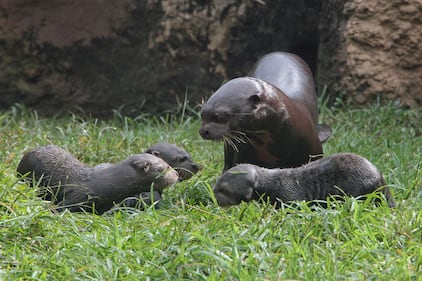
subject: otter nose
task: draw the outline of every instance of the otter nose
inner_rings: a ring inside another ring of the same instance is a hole
[[[210,134],[209,130],[203,127],[201,127],[199,131],[199,134],[205,139],[209,138]]]

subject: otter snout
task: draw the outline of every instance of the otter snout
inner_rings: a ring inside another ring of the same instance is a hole
[[[208,128],[204,126],[203,126],[199,129],[199,133],[203,139],[212,139],[211,134]]]
[[[165,177],[167,178],[169,182],[174,183],[178,181],[179,179],[179,174],[176,170],[169,166],[165,173]]]
[[[183,181],[186,180],[190,178],[199,171],[200,167],[199,165],[195,163],[190,163],[192,164],[187,163],[186,165],[180,165],[176,167],[175,165],[174,169],[179,173],[179,181]]]
[[[225,134],[226,135],[227,135],[229,131],[228,126],[227,124],[211,123],[207,123],[202,125],[199,131],[199,133],[203,139],[214,140],[221,140]]]
[[[157,176],[156,176],[155,180],[153,180],[155,186],[159,191],[163,188],[167,187],[179,181],[179,173],[174,169],[170,166],[169,165],[166,169]]]

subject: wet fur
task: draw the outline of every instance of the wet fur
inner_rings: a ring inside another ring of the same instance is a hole
[[[201,112],[202,123],[199,133],[205,139],[224,141],[224,172],[238,163],[249,163],[269,168],[277,168],[297,167],[310,161],[320,158],[323,154],[322,143],[328,139],[331,134],[331,128],[325,125],[317,124],[318,111],[312,74],[304,61],[295,55],[281,52],[275,52],[267,55],[259,60],[247,77],[235,78],[222,85],[206,102]]]

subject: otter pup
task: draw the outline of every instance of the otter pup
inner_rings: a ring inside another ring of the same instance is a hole
[[[194,162],[191,156],[188,152],[181,148],[173,144],[165,142],[162,142],[155,144],[146,150],[145,149],[145,153],[152,154],[164,160],[173,168],[178,172],[179,176],[179,181],[183,181],[190,178],[199,171],[199,165]]]
[[[238,163],[249,163],[268,168],[284,168],[297,167],[323,156],[322,143],[328,139],[331,134],[331,128],[325,125],[317,125],[318,112],[315,88],[312,74],[306,63],[299,57],[289,53],[275,52],[267,55],[260,59],[250,73],[250,77],[242,77],[233,79],[222,85],[205,103],[201,112],[202,123],[199,132],[203,139],[224,141],[224,172]]]
[[[178,172],[179,176],[179,181],[183,181],[190,178],[199,171],[199,165],[193,161],[191,156],[188,152],[181,148],[173,144],[165,142],[162,142],[155,144],[143,152],[157,156],[165,161],[173,168]],[[153,202],[155,207],[159,207],[161,199],[161,192],[155,191],[152,197],[150,192],[144,192],[140,194],[130,198],[125,199],[120,206],[129,207],[138,207],[142,208],[145,203],[145,205],[151,205]],[[144,204],[140,204],[142,201]]]
[[[217,181],[213,189],[217,201],[220,206],[228,206],[238,204],[242,201],[248,202],[254,200],[269,198],[270,202],[280,206],[280,202],[324,200],[330,196],[350,196],[357,197],[371,193],[379,189],[385,195],[390,207],[395,207],[395,202],[381,174],[373,164],[366,159],[358,155],[350,153],[341,153],[323,158],[297,168],[279,169],[269,169],[250,164],[240,164],[225,172]]]
[[[163,160],[151,154],[136,154],[117,164],[105,164],[94,167],[90,167],[81,162],[68,152],[54,145],[48,145],[32,150],[24,155],[16,169],[19,174],[33,180],[33,184],[41,187],[40,197],[52,201],[59,206],[60,211],[66,208],[73,212],[86,211],[92,211],[101,214],[128,197],[153,189],[157,191],[161,190],[178,181],[178,173]]]

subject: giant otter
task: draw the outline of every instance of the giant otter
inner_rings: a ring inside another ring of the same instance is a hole
[[[117,164],[106,164],[93,167],[88,166],[78,160],[68,152],[59,147],[52,145],[47,145],[35,149],[25,154],[17,167],[17,172],[33,181],[33,185],[39,186],[41,190],[40,196],[47,200],[51,200],[59,206],[59,210],[68,209],[73,212],[84,211],[92,211],[101,214],[126,198],[149,190],[161,191],[178,180],[178,173],[163,160],[151,154],[136,154]]]
[[[273,52],[260,59],[250,73],[250,77],[242,77],[231,80],[221,86],[205,103],[201,112],[202,123],[199,133],[205,139],[224,141],[224,172],[238,163],[249,163],[269,168],[297,167],[323,156],[322,143],[328,139],[331,134],[331,128],[325,125],[317,125],[318,114],[315,87],[310,69],[302,59],[293,54],[281,52]]]
[[[199,171],[199,165],[193,161],[191,155],[185,150],[173,144],[165,142],[159,142],[161,143],[154,144],[143,152],[154,155],[164,160],[173,168],[178,172],[179,176],[179,181],[183,181],[190,178]],[[137,207],[142,209],[144,205],[150,205],[154,204],[155,207],[159,207],[161,199],[161,192],[156,191],[152,194],[149,192],[144,192],[140,194],[126,199],[122,202],[121,206],[126,207]]]
[[[358,155],[350,153],[341,153],[325,157],[300,167],[281,169],[277,168],[271,169],[259,167],[251,164],[240,164],[226,171],[217,181],[213,189],[218,204],[222,206],[236,205],[243,201],[248,202],[252,200],[268,199],[279,207],[281,202],[325,200],[330,196],[349,196],[356,197],[365,195],[379,190],[385,195],[390,207],[395,207],[395,202],[381,174],[373,164],[366,159]]]
[[[160,142],[149,147],[145,152],[146,153],[152,154],[164,160],[173,168],[178,172],[179,176],[179,181],[186,180],[190,178],[199,171],[199,165],[193,161],[191,155],[185,150],[173,144],[165,142]]]

